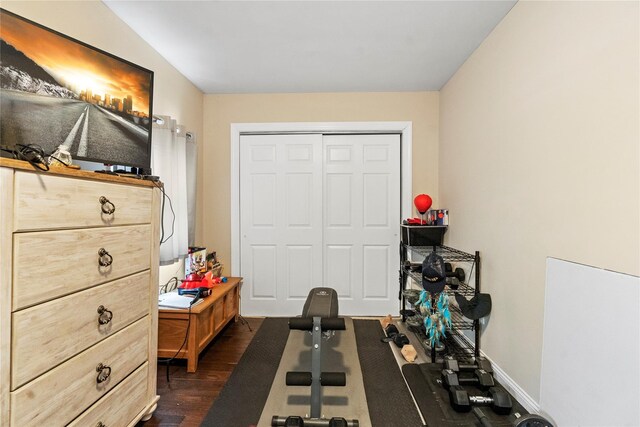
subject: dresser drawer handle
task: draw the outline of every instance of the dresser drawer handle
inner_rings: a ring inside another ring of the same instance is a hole
[[[110,202],[106,197],[102,196],[98,199],[101,204],[101,208],[102,212],[108,215],[112,215],[115,211],[116,210],[115,205],[111,202]]]
[[[96,368],[98,375],[96,379],[98,384],[107,381],[110,376],[111,372],[111,368],[109,366],[103,365],[101,362]]]
[[[109,323],[112,319],[113,317],[113,313],[102,305],[100,305],[97,310],[97,311],[99,315],[98,321],[100,325],[105,325]]]
[[[100,421],[100,423],[99,421],[96,425],[96,427],[106,427],[106,425]]]
[[[113,257],[103,248],[100,248],[98,252],[99,257],[98,262],[99,260],[99,265],[103,267],[107,267],[111,265],[113,261]]]

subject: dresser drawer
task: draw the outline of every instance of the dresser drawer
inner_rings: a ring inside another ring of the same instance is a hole
[[[15,173],[14,231],[105,226],[117,225],[151,223],[152,188],[142,187],[42,174],[19,171]],[[100,202],[101,197],[105,197],[116,208],[112,214],[102,213],[102,207],[108,210],[111,206]]]
[[[99,423],[107,427],[112,427],[127,426],[140,412],[147,402],[146,400],[148,367],[148,363],[145,363],[107,394],[66,427],[91,427],[99,425]]]
[[[14,390],[39,375],[130,324],[149,313],[150,302],[150,273],[146,271],[122,279],[13,313],[12,318],[12,350],[11,389]],[[106,324],[99,324],[100,319],[105,322],[109,315],[107,311],[101,315],[97,312],[101,305],[112,313],[112,319]]]
[[[13,282],[13,311],[112,280],[150,268],[150,253],[151,225],[136,225],[119,227],[20,233],[14,233]],[[102,257],[102,261],[108,261],[111,256],[111,265],[104,267],[99,265],[99,249],[105,249],[109,254]]]
[[[11,422],[13,426],[60,426],[69,423],[146,361],[148,357],[149,333],[149,318],[145,317],[116,334],[104,340],[68,361],[53,369],[21,388],[11,393]],[[109,377],[103,382],[98,382],[98,372],[97,367],[100,363],[111,368]],[[123,404],[130,396],[120,396]]]

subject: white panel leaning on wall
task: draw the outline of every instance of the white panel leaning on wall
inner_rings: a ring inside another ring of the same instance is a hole
[[[542,359],[540,409],[551,416],[557,426],[640,426],[640,421],[640,335],[640,277],[605,270],[548,257],[546,283]]]

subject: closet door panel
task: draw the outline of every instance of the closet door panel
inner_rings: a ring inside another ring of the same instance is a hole
[[[324,135],[323,140],[324,164],[324,207],[325,219],[323,241],[328,258],[325,262],[325,286],[335,286],[330,280],[336,280],[339,274],[348,285],[343,285],[339,292],[341,313],[349,315],[379,315],[397,310],[397,300],[393,291],[397,286],[396,266],[399,261],[397,229],[400,222],[400,146],[399,135]],[[345,247],[350,246],[350,257],[332,256],[337,247]]]
[[[373,299],[384,299],[389,298],[391,293],[388,281],[390,270],[390,256],[391,248],[387,245],[363,245],[363,289],[362,296],[364,300]]]
[[[363,174],[363,193],[365,196],[363,202],[363,228],[371,228],[382,227],[386,228],[390,227],[389,214],[386,203],[389,199],[390,187],[390,180],[388,174]]]
[[[287,274],[286,278],[287,282],[287,294],[289,298],[295,298],[306,299],[311,288],[313,288],[314,281],[313,272],[314,254],[312,245],[287,245],[286,250],[286,254]]]
[[[333,229],[344,228],[351,228],[353,217],[353,176],[349,173],[327,173],[325,177],[325,185],[326,226]]]
[[[277,176],[273,173],[256,173],[251,176],[251,185],[253,189],[251,204],[253,208],[251,211],[251,226],[255,228],[268,228],[272,231],[276,226],[277,208],[279,207],[273,202],[277,197]]]
[[[254,315],[298,315],[310,289],[322,284],[322,184],[321,135],[244,135],[240,139],[241,170],[240,174],[241,224],[241,271],[245,284],[242,289],[243,313]]]
[[[247,263],[251,266],[250,275],[253,279],[250,296],[252,300],[266,299],[275,300],[277,297],[277,249],[275,245],[252,245],[249,249],[251,256],[246,259]]]
[[[313,175],[309,173],[291,173],[286,175],[286,191],[285,195],[286,201],[286,207],[285,211],[287,228],[296,227],[311,229],[312,225],[313,212],[312,211],[313,206],[312,201],[315,189],[313,187]]]
[[[325,246],[325,281],[324,286],[334,288],[338,294],[339,298],[339,304],[346,299],[351,299],[353,296],[353,273],[352,265],[354,257],[353,254],[353,246],[348,244],[342,245],[333,244]]]

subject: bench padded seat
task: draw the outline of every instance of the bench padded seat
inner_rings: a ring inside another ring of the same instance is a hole
[[[334,289],[325,287],[318,287],[310,290],[309,294],[303,308],[302,317],[312,317],[333,318],[338,317],[338,297],[337,293]]]

